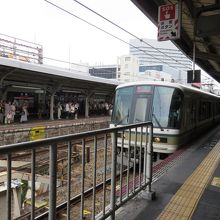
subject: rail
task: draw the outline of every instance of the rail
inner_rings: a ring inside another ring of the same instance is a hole
[[[152,173],[152,140],[153,126],[151,122],[141,123],[80,133],[51,138],[29,142],[0,146],[0,155],[5,155],[7,177],[6,183],[5,219],[11,220],[29,212],[24,210],[26,206],[24,204],[26,200],[15,199],[13,179],[13,166],[12,155],[24,151],[31,151],[31,156],[30,160],[31,166],[30,183],[31,195],[29,211],[30,215],[30,219],[45,219],[54,220],[59,218],[58,215],[63,215],[68,219],[84,219],[89,212],[89,218],[94,219],[105,219],[109,217],[115,220],[116,211],[126,202],[132,198],[142,190],[147,188],[149,192],[151,191]],[[43,147],[48,148],[49,163],[48,174],[48,183],[49,189],[44,199],[48,197],[48,211],[41,213],[37,213],[36,202],[38,196],[36,192],[36,185],[38,173],[37,164],[39,159],[38,150],[39,147]],[[67,142],[66,168],[67,174],[61,178],[59,174],[58,165],[59,150],[58,145]],[[118,156],[117,148],[119,137],[124,137],[125,133],[128,135],[128,141],[122,140],[120,144],[121,150],[126,143],[130,156],[132,151],[133,157],[129,156],[127,165],[125,165],[123,152]],[[77,147],[73,144],[76,140],[81,142],[80,153],[80,162],[74,162],[73,158],[73,154]],[[24,207],[23,210],[16,211],[14,203],[20,201],[17,207]],[[91,149],[92,160],[88,160],[88,152],[87,148]],[[93,143],[87,146],[87,139],[93,138]],[[65,182],[65,190],[60,190],[62,185],[61,181]],[[80,202],[80,205],[73,205]],[[103,137],[102,141],[99,137]],[[116,162],[120,159],[120,163]],[[137,151],[138,147],[141,150]]]
[[[2,34],[0,34],[0,56],[3,57],[15,59],[26,62],[34,63],[43,64],[43,49],[42,45],[34,43],[17,38]]]

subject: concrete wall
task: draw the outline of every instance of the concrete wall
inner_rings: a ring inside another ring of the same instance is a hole
[[[102,121],[94,121],[96,120],[88,122],[88,121],[62,125],[58,125],[50,126],[52,125],[46,126],[44,128],[44,134],[45,138],[46,138],[65,135],[70,134],[78,133],[88,131],[96,130],[104,128],[107,128],[109,125],[109,121],[104,120]],[[32,130],[37,128],[36,127],[32,128],[30,128],[8,129],[3,131],[0,131],[0,146],[3,145],[11,144],[16,143],[30,141],[32,136]]]

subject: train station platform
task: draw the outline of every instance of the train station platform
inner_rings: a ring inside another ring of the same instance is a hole
[[[144,219],[151,220],[155,219],[166,220],[178,220],[183,219],[204,220],[214,220],[220,219],[220,137],[220,126],[219,126],[195,142],[191,144],[191,146],[181,150],[181,152],[177,153],[176,159],[172,160],[172,161],[168,158],[163,161],[163,165],[168,164],[169,168],[164,171],[158,171],[162,174],[160,178],[156,178],[155,172],[155,168],[153,172],[153,180],[152,189],[156,194],[156,198],[152,201],[148,201],[146,192],[142,193],[127,203],[124,207],[120,209],[117,215],[118,220],[126,219],[127,220],[140,220]]]
[[[77,119],[62,119],[58,120],[58,119],[53,120],[45,119],[36,119],[28,121],[24,123],[14,122],[16,123],[6,124],[0,124],[0,131],[7,130],[15,130],[21,128],[29,128],[37,126],[47,126],[47,127],[63,125],[67,125],[84,122],[93,122],[97,121],[97,122],[101,121],[106,120],[110,121],[110,116],[91,116],[91,117],[84,118],[86,117],[80,117]]]

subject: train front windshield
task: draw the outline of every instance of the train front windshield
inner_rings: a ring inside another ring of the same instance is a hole
[[[112,122],[116,125],[123,125],[142,122],[152,120],[154,127],[165,128],[179,128],[180,124],[181,114],[181,110],[183,95],[182,91],[180,89],[176,88],[162,86],[142,85],[134,86],[120,88],[116,92],[113,112],[112,117]]]
[[[124,87],[126,88],[118,89],[116,92],[114,105],[112,117],[112,121],[115,125],[122,124],[124,125],[129,124],[130,110],[131,112],[132,99],[134,92],[134,87]]]

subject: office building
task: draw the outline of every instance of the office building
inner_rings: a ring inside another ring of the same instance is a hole
[[[89,73],[92,77],[93,76],[109,79],[116,79],[116,65],[104,65],[102,66],[97,66],[89,67]]]
[[[175,77],[174,78],[178,78],[180,83],[186,83],[187,72],[185,71],[192,69],[192,64],[191,60],[186,57],[172,42],[168,41],[159,42],[156,40],[144,39],[141,41],[137,39],[131,39],[129,43],[130,43],[130,55],[132,55],[138,58],[140,66],[142,65],[146,66],[159,65],[167,66],[177,70],[178,71]]]

